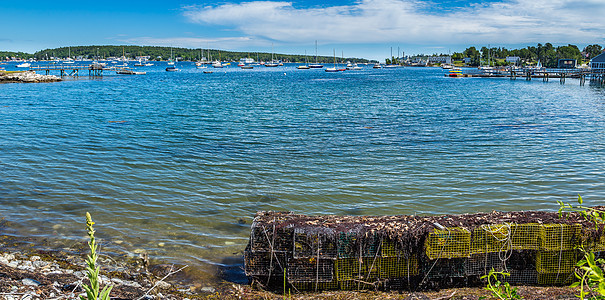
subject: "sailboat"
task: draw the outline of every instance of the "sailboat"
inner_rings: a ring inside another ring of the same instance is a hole
[[[73,64],[74,62],[74,61],[71,57],[71,49],[69,46],[68,51],[68,56],[64,62],[63,60],[63,63],[68,64]]]
[[[323,65],[322,65],[318,63],[317,52],[317,39],[315,42],[316,50],[315,48],[316,52],[315,50],[316,54],[315,57],[316,59],[315,64],[312,64],[308,66],[311,68],[323,68]]]
[[[196,62],[197,69],[205,69],[208,67],[204,64],[208,64],[206,63],[211,60],[210,51],[210,49],[208,49],[208,58],[199,59],[201,60],[197,63]],[[201,50],[202,52],[201,56],[203,56],[203,50]]]
[[[309,65],[308,64],[308,59],[307,54],[305,49],[305,65],[298,66],[297,69],[310,69]]]
[[[215,68],[223,68],[223,66],[220,60],[220,50],[219,53],[219,60],[216,61],[211,65]]]
[[[196,67],[199,67],[203,65],[202,59],[203,55],[203,51],[200,47],[200,56],[198,62],[195,63]]]
[[[272,45],[272,51],[271,58],[271,62],[265,64],[265,67],[277,67],[279,65],[278,62],[275,61],[274,58],[273,43]]]
[[[169,65],[165,70],[169,72],[173,72],[178,71],[178,70],[175,65],[175,62],[172,61],[172,57],[173,53],[172,52],[172,47],[171,50],[171,56],[169,61],[168,64]]]
[[[336,66],[335,49],[334,51],[334,67],[332,68],[326,68],[325,71],[328,72],[337,72],[339,71]]]

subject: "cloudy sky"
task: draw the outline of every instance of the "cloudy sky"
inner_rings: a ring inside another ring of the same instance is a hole
[[[513,48],[550,42],[556,45],[576,44],[581,48],[588,44],[605,44],[605,0],[469,0],[354,0],[232,1],[181,0],[165,1],[143,0],[109,1],[52,1],[31,0],[27,1],[0,1],[0,50],[34,52],[38,50],[63,46],[90,45],[152,45],[197,48],[208,48],[256,52],[271,52],[272,44],[276,53],[314,53],[317,39],[319,55],[331,55],[334,48],[337,54],[383,60],[400,49],[407,54],[431,53],[445,53],[464,50],[468,46],[490,46]]]

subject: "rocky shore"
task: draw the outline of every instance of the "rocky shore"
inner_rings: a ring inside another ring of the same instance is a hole
[[[44,75],[38,74],[33,71],[20,71],[14,72],[4,71],[0,71],[0,83],[30,83],[53,82],[63,81],[61,78],[53,75]]]
[[[198,283],[185,280],[181,272],[184,266],[164,265],[147,265],[144,256],[137,261],[119,262],[107,256],[102,256],[98,259],[103,266],[100,277],[102,287],[107,284],[114,285],[110,295],[113,300],[122,299],[164,299],[168,300],[195,299],[335,299],[349,300],[354,299],[403,299],[407,300],[450,299],[492,299],[490,293],[481,288],[461,288],[427,292],[390,292],[368,291],[355,292],[351,291],[327,291],[319,293],[270,292],[258,290],[250,286],[224,282],[217,286],[203,286]],[[81,285],[89,283],[83,268],[84,260],[80,257],[55,253],[51,254],[42,252],[37,255],[29,255],[13,252],[3,252],[0,246],[0,300],[42,300],[78,299],[80,295],[86,295]],[[521,286],[518,293],[526,299],[575,299],[576,290],[568,287],[537,287]]]

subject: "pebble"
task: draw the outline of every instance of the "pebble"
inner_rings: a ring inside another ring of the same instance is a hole
[[[206,293],[213,293],[217,290],[215,288],[211,287],[204,287],[200,288],[200,291]]]
[[[171,284],[163,281],[159,281],[161,282],[157,282],[157,287],[160,289],[169,289],[171,286]]]
[[[42,284],[38,281],[33,279],[25,278],[23,279],[22,280],[22,284],[30,286],[38,286]]]
[[[31,256],[30,259],[30,261],[39,261],[41,259],[40,256]]]
[[[133,252],[136,254],[146,253],[146,250],[144,249],[135,249]]]
[[[63,226],[59,224],[56,224],[51,227],[55,230],[57,230],[63,227]]]
[[[165,245],[165,243],[163,242],[161,242],[159,243],[158,244],[159,247],[164,247]]]
[[[112,242],[119,245],[123,243],[124,243],[124,241],[120,240],[115,240]]]
[[[225,245],[234,245],[237,243],[230,241],[225,241],[225,243],[224,241]]]

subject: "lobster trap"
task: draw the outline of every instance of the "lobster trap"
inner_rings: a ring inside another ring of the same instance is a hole
[[[510,273],[502,280],[517,285],[563,285],[574,279],[574,268],[581,256],[577,248],[584,243],[591,245],[593,249],[605,249],[605,236],[589,230],[595,227],[584,223],[581,218],[559,219],[556,213],[540,212],[517,212],[426,217],[410,216],[360,217],[344,216],[321,216],[317,217],[275,212],[259,212],[252,225],[250,240],[244,256],[246,276],[268,288],[283,288],[285,284],[294,291],[343,290],[378,290],[432,288],[444,288],[452,286],[483,284],[481,277],[493,271]]]

